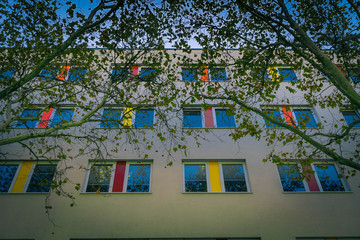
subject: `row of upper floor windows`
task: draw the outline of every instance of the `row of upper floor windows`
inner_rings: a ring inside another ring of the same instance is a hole
[[[183,67],[181,71],[182,81],[211,81],[222,82],[228,80],[228,70],[224,67],[210,67],[204,66],[199,69],[194,67]],[[57,80],[80,81],[86,76],[87,70],[86,68],[66,65],[67,66],[53,66],[42,70],[40,74],[40,80]],[[159,75],[159,71],[154,68],[146,66],[132,66],[130,69],[120,65],[114,65],[112,72],[112,79],[120,82],[125,80],[130,76],[135,77],[142,81],[156,81],[157,76]],[[267,79],[278,80],[287,82],[298,81],[300,73],[289,67],[270,67],[266,70],[257,69],[255,73],[258,77],[258,79]],[[348,73],[353,82],[360,82],[360,71],[350,70]],[[1,73],[0,78],[9,78],[13,76],[15,70],[9,70]],[[341,67],[339,67],[340,71]]]
[[[119,128],[123,127],[146,128],[152,128],[156,122],[156,111],[151,108],[142,108],[136,109],[128,107],[126,108],[117,108],[104,108],[98,128]],[[228,109],[213,107],[205,109],[198,107],[192,108],[184,108],[182,112],[182,128],[236,128],[236,123],[235,114]],[[25,109],[22,113],[19,120],[13,124],[13,128],[40,128],[55,127],[72,121],[74,114],[74,108],[63,108],[51,109],[44,109],[39,108],[35,109]],[[268,106],[262,110],[271,117],[279,121],[293,126],[297,126],[303,128],[318,128],[320,123],[319,119],[311,108],[307,107],[291,106]],[[360,116],[359,111],[351,110],[345,110],[341,112],[345,120],[348,125],[360,120]],[[266,120],[265,121],[265,128],[283,128]],[[360,123],[353,126],[355,128],[360,128]]]
[[[184,193],[213,192],[251,192],[245,161],[240,160],[224,161],[194,161],[184,160],[183,165],[182,187]],[[152,166],[152,161],[108,161],[103,163],[91,162],[87,172],[81,192],[95,192],[99,193],[116,192],[151,192]],[[351,191],[345,180],[341,175],[341,171],[336,164],[323,162],[315,163],[310,166],[302,166],[294,162],[292,163],[277,164],[278,173],[281,185],[284,192],[338,192]],[[0,192],[49,192],[52,187],[57,185],[53,182],[56,171],[57,164],[41,163],[35,163],[31,161],[0,163]]]

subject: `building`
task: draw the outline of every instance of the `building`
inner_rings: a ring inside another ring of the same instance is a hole
[[[99,121],[65,131],[75,134],[86,133],[93,129],[99,135],[105,135],[114,141],[106,141],[99,149],[118,149],[102,155],[97,152],[88,152],[81,144],[69,143],[64,140],[41,142],[49,148],[57,144],[62,147],[43,153],[46,148],[30,145],[42,157],[37,160],[29,149],[16,143],[2,146],[3,159],[0,166],[1,180],[0,209],[0,239],[34,239],[38,240],[59,239],[83,240],[98,239],[250,239],[272,240],[303,239],[360,240],[360,203],[359,175],[348,178],[338,176],[343,173],[338,163],[330,159],[318,159],[310,166],[300,166],[296,159],[284,161],[284,164],[264,163],[263,159],[275,148],[267,145],[266,138],[243,137],[235,142],[229,134],[239,125],[239,119],[214,102],[205,109],[199,100],[180,109],[175,106],[171,121],[185,137],[189,131],[200,135],[199,139],[186,138],[186,155],[180,148],[169,155],[164,149],[178,147],[170,144],[168,136],[163,141],[149,127],[159,123],[156,106],[128,107],[109,101],[95,116]],[[302,127],[311,131],[319,128],[319,122],[325,129],[336,121],[346,126],[359,118],[359,111],[350,109],[310,107],[303,98],[303,92],[299,90],[293,93],[286,104],[282,102],[286,88],[304,76],[287,65],[269,69],[265,78],[283,78],[277,93],[277,102],[273,104],[254,103],[265,113],[290,125]],[[72,101],[64,101],[61,108],[57,107],[44,110],[42,102],[38,102],[39,108],[25,109],[21,112],[21,120],[14,122],[10,133],[3,133],[3,138],[12,137],[19,133],[38,132],[80,119],[82,113]],[[175,65],[178,80],[175,85],[179,87],[188,88],[185,82],[208,81],[226,85],[233,80],[232,67],[204,67],[198,72],[189,65]],[[41,75],[46,82],[54,78],[66,81],[77,81],[87,74],[86,68],[66,66],[61,68],[44,70]],[[127,128],[154,142],[151,149],[145,151],[146,144],[141,145],[125,137],[121,139],[114,131]],[[156,69],[137,63],[130,67],[132,75],[151,82]],[[67,182],[62,186],[63,192],[72,194],[75,198],[74,202],[41,181],[55,177]],[[108,68],[108,79],[123,79],[123,67],[109,63]],[[262,129],[280,133],[288,130],[258,117]],[[348,141],[341,145],[342,151],[354,152],[355,142]],[[313,169],[314,174],[305,179],[301,179],[300,172]],[[297,146],[290,144],[279,147],[284,151],[292,152]],[[195,50],[189,56],[190,60],[202,51]],[[325,81],[324,90],[331,84]],[[358,132],[359,125],[350,131]],[[143,88],[141,93],[135,99],[148,90]],[[327,126],[325,119],[331,119]],[[171,54],[177,50],[167,50]],[[205,141],[200,136],[207,136]]]

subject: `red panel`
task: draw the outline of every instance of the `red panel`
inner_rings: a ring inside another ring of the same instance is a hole
[[[126,162],[124,161],[120,161],[116,163],[116,166],[114,180],[113,188],[112,192],[123,192],[124,179],[125,175]]]
[[[38,126],[40,128],[46,128],[48,126],[49,120],[53,111],[53,108],[51,108],[46,110],[45,110],[42,115],[42,117]]]
[[[314,175],[314,174],[307,173],[306,175],[305,173],[306,180],[310,191],[320,191]],[[303,172],[308,171],[312,170],[310,166],[302,166],[304,170],[305,171]]]
[[[294,118],[293,117],[292,112],[285,107],[281,107],[284,114],[285,119],[288,125],[290,125],[295,126],[294,122]]]
[[[71,67],[69,66],[64,66],[61,72],[58,77],[59,80],[65,80],[66,77],[69,69]]]
[[[213,118],[212,108],[210,108],[204,111],[205,119],[205,127],[214,127],[214,123]]]
[[[138,75],[139,71],[139,67],[137,66],[133,66],[132,69],[132,75],[134,76]]]
[[[201,75],[201,80],[204,81],[209,81],[209,79],[208,70],[206,66],[202,67],[204,68]]]

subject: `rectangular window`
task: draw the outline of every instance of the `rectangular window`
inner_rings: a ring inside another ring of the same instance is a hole
[[[51,121],[50,127],[54,127],[59,126],[63,124],[71,122],[73,117],[74,111],[73,109],[59,108],[60,109],[56,109],[55,115]]]
[[[104,109],[100,125],[100,128],[120,128],[122,125],[121,121],[122,117],[122,110],[120,109]]]
[[[216,127],[221,128],[234,128],[235,126],[235,120],[233,115],[231,115],[230,111],[226,109],[215,109],[216,121]]]
[[[135,128],[148,128],[153,126],[154,122],[154,110],[152,109],[139,109],[136,111],[135,118]]]
[[[282,81],[296,81],[298,80],[296,75],[294,71],[290,68],[278,68],[279,74],[280,74],[280,78],[284,80]]]
[[[269,79],[268,71],[266,69],[262,68],[255,68],[251,70],[251,76],[255,78],[257,82],[258,81],[268,81]]]
[[[11,190],[11,186],[13,185],[15,178],[17,171],[18,173],[19,165],[17,164],[1,164],[0,162],[0,192],[10,192]]]
[[[198,75],[199,75],[195,68],[182,68],[182,80],[185,81],[198,81],[199,79]]]
[[[52,164],[36,164],[34,168],[31,177],[30,181],[27,188],[26,192],[49,192],[50,190],[52,180],[53,180],[56,169],[56,165]]]
[[[360,71],[356,70],[350,70],[349,73],[349,75],[352,81],[355,82],[360,82]]]
[[[87,180],[85,185],[84,192],[94,192],[98,193],[103,192],[151,192],[151,164],[144,162],[134,162],[119,161],[115,162],[111,162],[102,164],[92,164],[88,173]]]
[[[129,77],[129,73],[130,73],[129,69],[126,68],[120,65],[116,64],[112,71],[112,77],[111,77],[113,82],[122,82],[128,79]]]
[[[150,82],[152,81],[156,81],[157,74],[157,70],[153,68],[142,67],[139,75],[139,80],[142,81]]]
[[[317,128],[317,125],[314,117],[310,109],[293,109],[294,114],[296,119],[299,126],[303,128]]]
[[[87,74],[87,69],[82,67],[71,67],[69,71],[68,81],[80,81],[85,78],[86,72]]]
[[[7,80],[14,76],[15,72],[15,68],[10,68],[12,69],[6,69],[8,70],[2,69],[0,71],[0,80]]]
[[[21,117],[20,121],[19,119],[18,121],[14,127],[17,128],[33,128],[37,126],[39,118],[40,118],[41,109],[26,109],[22,112]]]
[[[320,163],[318,164],[314,164],[310,167],[311,166],[303,166],[301,167],[297,164],[278,164],[278,170],[282,186],[284,192],[339,192],[347,191],[348,187],[346,187],[345,180],[341,178],[338,170],[335,164],[324,164]]]
[[[210,162],[188,163],[184,163],[184,192],[249,192],[245,167],[244,163],[238,162],[230,162],[208,161]]]
[[[210,71],[210,80],[213,81],[227,81],[227,77],[225,68],[211,68]]]
[[[183,112],[183,127],[186,128],[201,128],[203,127],[202,118],[202,113],[201,109],[197,108],[192,108],[194,109],[184,109]]]
[[[199,108],[188,108],[183,110],[183,127],[186,128],[232,128],[236,127],[236,124],[234,114],[228,109],[210,107],[206,110]]]
[[[283,122],[283,119],[281,113],[279,109],[264,109],[263,112],[264,112],[269,116],[281,122]],[[267,120],[265,120],[265,124],[266,128],[282,128],[282,127],[275,124]]]
[[[41,80],[58,80],[59,70],[59,66],[49,66],[41,71],[40,76]]]
[[[55,109],[52,108],[48,109],[32,109],[34,110],[26,109],[21,113],[21,119],[16,122],[15,128],[39,128],[54,127],[59,126],[65,123],[72,121],[74,110],[66,108],[61,108]],[[50,127],[49,125],[50,122]]]
[[[347,124],[349,125],[353,123],[354,121],[358,121],[360,118],[358,113],[356,112],[358,111],[342,111],[342,113]],[[360,123],[357,124],[352,127],[356,128],[360,128]]]

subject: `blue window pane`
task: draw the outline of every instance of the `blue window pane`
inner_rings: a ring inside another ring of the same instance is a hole
[[[282,115],[281,117],[281,112],[279,110],[271,109],[266,109],[262,111],[264,112],[269,116],[281,122],[283,122]],[[282,127],[272,123],[272,122],[265,120],[266,129],[267,128],[282,128]]]
[[[115,67],[112,72],[112,81],[116,82],[117,81],[121,82],[127,80],[129,76],[129,70],[126,68],[118,66],[115,66]]]
[[[149,192],[150,186],[150,164],[130,164],[129,169],[127,187],[127,192]]]
[[[112,166],[113,165],[110,164],[106,165],[92,165],[90,171],[86,192],[109,192],[109,189],[112,172]]]
[[[15,74],[15,69],[11,69],[7,70],[1,70],[0,73],[0,80],[4,80],[9,79]]]
[[[31,110],[27,109],[23,111],[21,115],[22,120],[19,120],[15,126],[17,128],[33,128],[37,126],[38,121],[41,110],[39,109]],[[25,120],[27,119],[33,119],[31,120]]]
[[[242,164],[223,164],[222,166],[224,182],[225,190],[227,192],[247,192],[247,188],[246,183],[244,170]]]
[[[137,128],[147,128],[153,126],[154,120],[154,110],[150,109],[141,109],[136,111],[135,126]]]
[[[192,164],[190,165],[185,165],[185,192],[207,192],[206,170],[205,164]]]
[[[316,123],[315,119],[310,109],[294,109],[293,111],[297,120],[298,124],[300,127],[311,128],[316,128],[318,127]]]
[[[87,69],[85,68],[78,67],[74,68],[72,67],[69,72],[69,76],[68,81],[81,81],[85,76],[87,72]]]
[[[186,128],[200,128],[202,127],[202,123],[201,110],[199,109],[193,109],[189,110],[184,110],[183,113],[183,127]]]
[[[114,121],[103,121],[100,123],[100,127],[103,128],[117,128],[121,127],[121,123],[120,123],[122,112],[120,109],[106,109],[103,111],[102,120],[116,120]]]
[[[67,123],[71,121],[73,117],[73,113],[74,113],[73,109],[57,109],[54,117],[51,122],[51,127],[53,127],[61,125],[65,123]]]
[[[51,68],[43,69],[41,73],[40,74],[41,80],[54,80],[58,79],[59,69],[58,67],[55,67]]]
[[[29,184],[27,190],[27,192],[49,192],[51,184],[51,182],[53,179],[56,168],[56,165],[49,164],[45,165],[41,164],[37,164],[39,165],[36,165]]]
[[[260,69],[256,69],[252,70],[252,75],[255,77],[256,81],[270,80],[269,79],[269,77],[266,70]]]
[[[218,129],[219,128],[231,128],[235,127],[235,120],[233,115],[229,115],[232,114],[225,109],[216,109],[215,112],[217,124]]]
[[[284,193],[285,192],[302,192],[306,191],[304,186],[303,181],[300,175],[298,166],[294,164],[290,164],[286,165],[277,165]]]
[[[182,80],[185,81],[198,81],[198,75],[195,68],[183,68],[182,71]]]
[[[279,72],[282,77],[283,77],[283,81],[297,81],[297,79],[296,74],[291,70],[293,69],[287,68],[279,68]]]
[[[226,71],[225,68],[212,68],[210,71],[211,77],[210,81],[226,81],[227,79]]]
[[[323,191],[345,191],[345,189],[341,181],[334,165],[330,164],[316,164],[315,167],[316,172],[322,187]]]
[[[142,68],[139,76],[139,80],[142,81],[155,81],[156,79],[157,73],[156,69],[150,68]]]
[[[343,111],[342,113],[347,124],[349,125],[355,121],[359,120],[359,115],[354,111]],[[360,128],[360,123],[359,123],[355,125],[354,124],[354,128]]]
[[[360,80],[360,71],[352,70],[349,71],[350,78],[351,78],[353,82],[359,82]]]
[[[0,192],[8,192],[11,184],[13,181],[15,175],[18,168],[18,165],[0,165]]]

